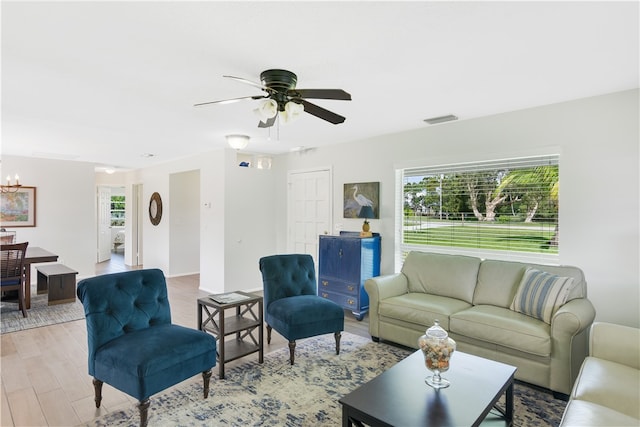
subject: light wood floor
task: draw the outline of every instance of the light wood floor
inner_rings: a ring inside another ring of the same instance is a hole
[[[100,409],[95,409],[92,379],[87,372],[87,350],[85,320],[71,322],[1,335],[1,409],[0,426],[75,426],[112,411],[136,406],[136,400],[105,384],[103,388],[103,401]],[[196,327],[197,317],[196,299],[207,294],[198,290],[199,275],[167,279],[173,322],[187,327]],[[345,331],[368,337],[368,316],[362,321],[356,321],[351,313],[345,311]],[[126,270],[121,258],[116,255],[112,261],[96,264],[96,275]],[[265,333],[265,354],[286,346],[286,341],[274,331],[271,344],[267,346]],[[225,364],[227,369],[258,355],[254,355]],[[212,385],[219,381],[215,367]],[[186,381],[202,382],[200,375]],[[150,402],[153,406],[153,395]]]

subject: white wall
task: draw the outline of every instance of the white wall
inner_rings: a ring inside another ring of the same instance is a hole
[[[144,268],[160,268],[169,276],[173,260],[170,253],[174,250],[170,225],[178,213],[172,211],[173,197],[181,197],[175,188],[171,192],[170,177],[188,171],[199,171],[200,181],[199,211],[200,219],[200,288],[208,292],[215,293],[237,290],[261,289],[262,285],[258,264],[259,257],[275,252],[275,182],[271,171],[238,167],[235,150],[225,149],[192,156],[165,164],[136,171],[130,183],[143,183],[145,206],[154,190],[162,195],[164,209],[162,221],[158,226],[153,226],[146,218],[143,222],[144,256]]]
[[[168,207],[171,213],[169,250],[170,276],[176,276],[200,273],[200,177],[199,170],[170,174],[170,203]]]
[[[142,202],[143,210],[141,214],[143,218],[142,225],[143,247],[142,264],[144,268],[157,268],[162,270],[167,277],[170,273],[170,264],[169,260],[170,248],[170,234],[171,212],[169,208],[171,203],[169,191],[169,180],[170,174],[193,168],[172,163],[139,170],[135,175],[134,183],[143,183]],[[158,192],[161,198],[163,209],[162,216],[159,224],[154,225],[149,221],[148,210],[150,198],[154,192]]]
[[[93,276],[95,271],[97,241],[96,220],[96,192],[94,167],[92,164],[70,161],[7,156],[2,155],[2,176],[19,174],[22,185],[36,187],[36,227],[7,228],[17,231],[17,242],[28,241],[30,246],[39,246],[60,256],[58,261],[78,271],[78,279]],[[32,284],[36,281],[35,269],[32,267]]]
[[[200,236],[200,288],[212,293],[225,292],[225,273],[226,269],[225,254],[225,207],[224,203],[225,197],[226,167],[226,161],[228,154],[224,149],[201,156],[204,166],[200,169],[201,213],[200,221],[201,225]]]
[[[225,230],[225,246],[224,250],[225,264],[224,284],[225,290],[247,290],[262,289],[262,279],[259,270],[259,259],[264,256],[275,254],[276,244],[276,211],[275,192],[280,190],[275,188],[275,178],[273,170],[239,167],[235,157],[235,152],[227,150],[228,155],[225,196],[224,200],[225,212],[224,224]]]
[[[382,273],[394,273],[394,202],[395,168],[417,164],[439,164],[515,156],[550,151],[560,151],[560,218],[561,230],[560,263],[575,265],[583,269],[587,279],[589,297],[596,307],[597,319],[640,327],[639,220],[639,90],[634,90],[470,120],[464,120],[428,127],[417,122],[417,130],[316,149],[304,155],[291,154],[286,157],[286,165],[278,170],[278,250],[286,249],[286,194],[286,170],[301,170],[329,164],[333,166],[334,223],[344,223],[344,229],[359,230],[361,220],[342,218],[342,187],[345,182],[380,181],[381,220],[371,220],[372,230],[382,234]]]

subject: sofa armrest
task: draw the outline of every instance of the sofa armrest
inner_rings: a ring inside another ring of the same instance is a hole
[[[401,273],[394,274],[374,277],[369,279],[365,283],[365,288],[369,295],[370,299],[373,298],[380,300],[404,294],[408,292],[408,284],[407,277]]]
[[[578,298],[568,302],[558,309],[552,318],[551,331],[552,348],[550,364],[550,389],[568,395],[571,391],[574,382],[577,377],[581,365],[587,354],[587,337],[589,329],[595,317],[595,309],[590,301],[585,298]]]
[[[559,337],[562,336],[574,336],[591,326],[595,318],[595,309],[590,301],[585,298],[579,298],[570,301],[560,307],[554,315],[552,319],[551,328],[551,335]]]
[[[589,342],[589,354],[594,357],[604,359],[631,367],[631,368],[640,369],[640,329],[626,326],[602,322],[597,322],[592,325]]]
[[[364,286],[367,293],[368,293],[370,306],[369,311],[369,332],[376,341],[379,336],[379,307],[380,301],[387,298],[404,294],[408,292],[408,281],[406,276],[400,273],[389,275],[379,276],[366,280]]]

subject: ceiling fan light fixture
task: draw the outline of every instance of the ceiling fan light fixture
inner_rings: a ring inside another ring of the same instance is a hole
[[[269,119],[275,117],[278,112],[278,105],[276,101],[272,99],[266,99],[260,103],[258,107],[254,111],[260,118],[261,122],[265,122]]]
[[[230,135],[226,135],[226,140],[230,147],[234,149],[239,150],[246,148],[249,142],[250,137],[246,135],[236,134],[232,134]]]
[[[294,121],[301,116],[304,111],[304,105],[291,101],[290,101],[285,104],[285,109],[280,113],[282,120],[284,124],[290,123]]]

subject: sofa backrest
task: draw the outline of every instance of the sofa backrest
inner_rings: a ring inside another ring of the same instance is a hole
[[[409,292],[418,292],[454,298],[472,303],[481,259],[473,257],[460,255],[452,255],[411,251],[406,258],[401,271],[407,277]]]
[[[574,286],[567,300],[578,298],[585,298],[587,294],[584,274],[581,269],[571,266],[554,266],[507,261],[489,260],[484,260],[480,265],[478,276],[478,281],[473,299],[473,305],[487,304],[506,308],[510,307],[526,268],[530,267],[560,276],[574,278]]]
[[[307,295],[317,295],[317,285],[313,258],[308,254],[279,254],[260,258],[259,265],[263,280],[264,304],[265,310],[273,302],[280,299],[294,296]]]

